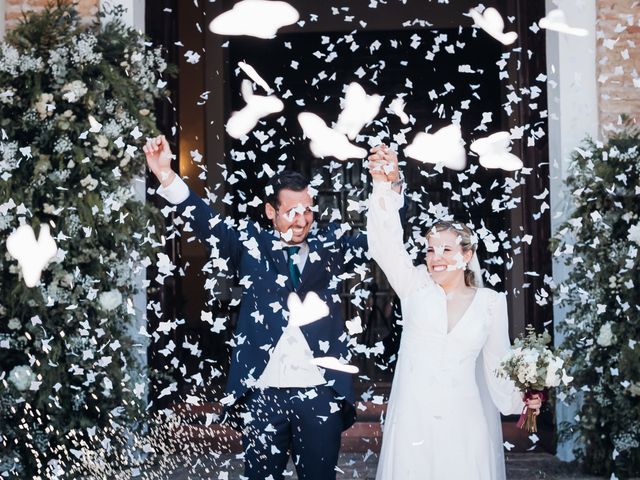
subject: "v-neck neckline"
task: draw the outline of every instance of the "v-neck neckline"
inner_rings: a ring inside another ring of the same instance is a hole
[[[448,327],[448,308],[445,307],[447,314],[445,319],[446,323],[446,336],[449,336],[455,332],[458,327],[462,322],[465,318],[471,309],[475,302],[479,294],[480,288],[477,288],[471,301],[463,313],[455,324],[449,332]],[[446,301],[446,292],[445,294],[445,303]]]

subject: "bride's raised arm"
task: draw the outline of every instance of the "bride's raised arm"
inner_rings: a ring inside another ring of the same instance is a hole
[[[399,209],[404,205],[404,196],[394,191],[391,187],[391,183],[384,181],[373,181],[373,191],[369,199],[369,206],[367,216],[367,235],[370,254],[384,272],[391,286],[399,297],[405,296],[413,290],[429,281],[430,277],[427,270],[415,267],[411,258],[405,248],[403,240],[403,228],[400,220]]]

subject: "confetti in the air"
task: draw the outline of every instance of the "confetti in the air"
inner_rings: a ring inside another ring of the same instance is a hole
[[[216,17],[209,25],[210,30],[214,33],[222,35],[246,35],[266,39],[273,38],[281,27],[293,24],[299,20],[299,12],[288,3],[282,1],[264,0],[243,0],[234,5],[232,9],[225,12]]]
[[[358,367],[356,366],[341,362],[340,360],[334,357],[327,356],[325,357],[317,357],[311,360],[311,364],[312,363],[323,368],[328,369],[339,371],[352,374],[357,374],[359,371]]]
[[[238,62],[238,66],[257,84],[263,88],[269,95],[273,93],[273,90],[268,84],[257,72],[254,67],[250,65],[245,62]]]
[[[321,319],[329,315],[329,309],[326,303],[314,292],[308,292],[303,301],[301,301],[298,295],[294,291],[288,297],[287,304],[290,314],[289,323],[294,326],[303,326]]]
[[[298,115],[298,120],[306,137],[310,139],[310,148],[314,156],[319,158],[334,157],[340,160],[346,160],[350,158],[366,158],[367,152],[364,148],[358,147],[349,142],[346,135],[328,127],[324,121],[317,115],[309,112],[303,112]]]
[[[339,115],[335,129],[339,132],[346,134],[351,140],[355,139],[363,127],[375,119],[379,111],[383,97],[376,94],[368,95],[362,86],[355,81],[347,87],[342,111]]]
[[[588,31],[582,28],[572,27],[567,24],[565,13],[560,9],[555,9],[548,12],[546,16],[539,20],[539,26],[545,29],[576,36],[584,36],[588,35]]]
[[[227,133],[234,138],[239,138],[251,131],[262,118],[268,115],[282,111],[284,105],[282,101],[274,96],[264,96],[254,95],[250,80],[243,80],[241,87],[242,94],[247,105],[239,111],[234,112],[227,123],[226,128]]]
[[[515,42],[518,36],[516,32],[504,32],[504,21],[500,13],[494,8],[490,7],[485,9],[482,13],[475,9],[471,9],[469,12],[476,25],[488,34],[505,45],[509,45]]]
[[[510,152],[510,145],[511,141],[509,132],[499,132],[475,141],[470,145],[471,150],[478,154],[480,164],[484,167],[490,169],[502,169],[508,171],[522,170],[523,164],[522,160]]]
[[[432,134],[424,132],[419,132],[410,145],[406,147],[404,152],[406,156],[417,160],[424,163],[441,164],[448,168],[456,170],[463,170],[466,165],[466,153],[463,144],[460,127],[457,125],[449,125],[444,127]]]
[[[391,102],[389,106],[389,111],[400,118],[401,122],[405,125],[409,123],[409,119],[408,115],[404,111],[406,104],[402,98],[398,97]]]
[[[37,241],[31,225],[23,225],[17,228],[8,238],[6,242],[8,253],[17,260],[21,268],[25,284],[30,288],[36,286],[40,279],[42,271],[50,261],[56,256],[57,250],[57,246],[55,240],[51,237],[50,232],[49,225],[42,223]]]

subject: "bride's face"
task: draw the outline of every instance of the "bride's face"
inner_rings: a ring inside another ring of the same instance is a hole
[[[450,230],[444,230],[442,231],[430,233],[427,237],[428,244],[427,253],[427,267],[434,280],[439,284],[447,284],[459,280],[459,277],[463,277],[466,264],[470,261],[472,255],[471,251],[464,252],[460,244],[460,237],[457,232]]]

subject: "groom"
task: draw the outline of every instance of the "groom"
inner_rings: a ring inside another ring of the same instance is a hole
[[[228,413],[237,414],[242,420],[245,476],[251,480],[282,480],[291,451],[298,478],[308,480],[334,480],[342,432],[355,422],[355,397],[351,376],[341,371],[320,369],[309,361],[314,357],[330,356],[346,360],[348,351],[340,300],[339,276],[353,268],[355,261],[364,261],[368,243],[363,235],[347,236],[338,224],[332,223],[320,230],[314,230],[313,199],[308,189],[309,182],[297,172],[284,171],[271,177],[265,192],[265,213],[273,226],[273,231],[262,230],[251,222],[238,222],[221,216],[190,190],[170,166],[172,154],[164,135],[149,140],[144,148],[148,166],[162,184],[157,193],[173,204],[191,225],[197,237],[210,248],[212,257],[217,258],[241,278],[248,278],[243,291],[238,322],[233,339],[233,347],[224,403]],[[289,293],[296,292],[302,300],[313,290],[329,307],[329,315],[303,327],[289,326],[285,313]],[[396,190],[401,190],[396,154],[385,145],[372,148],[369,159],[387,165],[388,179],[397,181]]]

